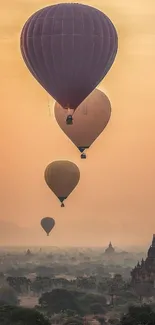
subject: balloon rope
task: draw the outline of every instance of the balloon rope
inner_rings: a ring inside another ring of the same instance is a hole
[[[75,112],[75,109],[74,109],[72,114],[71,115],[73,116]]]
[[[51,110],[49,97],[47,97],[48,105],[48,109],[49,115],[51,118]]]
[[[85,104],[83,108],[83,114],[86,115],[87,115],[87,105]]]

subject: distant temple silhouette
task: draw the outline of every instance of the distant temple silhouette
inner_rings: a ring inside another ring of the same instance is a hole
[[[105,255],[110,256],[115,254],[115,249],[113,247],[111,242],[110,242],[108,247],[106,249],[104,253]]]
[[[27,250],[25,255],[28,256],[32,256],[32,254],[29,248],[28,250]]]
[[[152,243],[148,251],[146,260],[142,259],[141,263],[138,262],[134,269],[131,271],[131,275],[132,279],[131,281],[134,287],[135,285],[139,283],[144,284],[149,284],[153,289],[155,286],[154,287],[155,283],[155,233],[153,236]]]

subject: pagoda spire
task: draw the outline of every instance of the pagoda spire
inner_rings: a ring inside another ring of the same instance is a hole
[[[112,245],[111,241],[110,241],[108,246],[105,251],[106,254],[111,254],[115,253],[115,250]]]
[[[152,245],[154,248],[155,246],[155,234],[153,234]]]

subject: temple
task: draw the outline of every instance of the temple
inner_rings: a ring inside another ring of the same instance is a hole
[[[28,249],[25,255],[27,256],[31,256],[32,254],[30,250],[31,249]]]
[[[137,282],[146,283],[144,282],[151,283],[153,287],[155,283],[155,234],[153,235],[152,244],[149,249],[148,252],[146,260],[142,259],[141,263],[138,262],[135,268],[131,271],[131,275],[132,279],[131,281],[134,286]]]
[[[104,254],[109,256],[115,254],[115,250],[112,245],[111,242],[110,242],[108,247],[106,249],[104,253]]]

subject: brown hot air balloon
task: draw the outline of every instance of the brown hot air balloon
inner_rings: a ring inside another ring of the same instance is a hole
[[[44,230],[47,234],[48,237],[49,235],[49,234],[55,225],[55,220],[52,218],[50,217],[46,217],[41,220],[41,225]]]
[[[80,172],[78,167],[73,163],[69,161],[62,160],[60,161],[55,161],[51,163],[46,167],[44,176],[46,182],[49,187],[54,193],[57,196],[61,203],[61,207],[65,207],[63,201],[67,198],[77,185],[79,181],[80,177]]]
[[[75,113],[74,118],[74,122],[71,126],[66,124],[66,118],[65,111],[56,101],[54,109],[55,117],[60,127],[64,132],[71,140],[75,144],[82,154],[81,153],[81,158],[86,158],[86,155],[83,153],[85,149],[89,148],[105,128],[109,121],[111,114],[111,106],[110,102],[108,98],[101,90],[95,89],[78,107]]]

